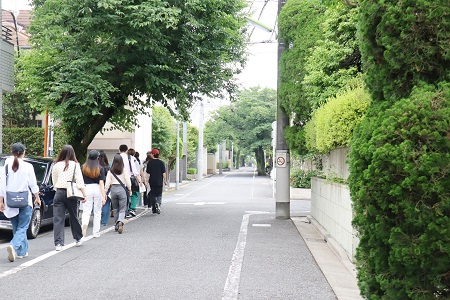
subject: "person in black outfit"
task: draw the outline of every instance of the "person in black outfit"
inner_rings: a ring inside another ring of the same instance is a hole
[[[167,184],[166,177],[166,171],[165,164],[159,158],[159,150],[155,148],[151,150],[151,154],[154,158],[147,162],[146,175],[146,187],[150,186],[150,190],[148,194],[149,201],[148,206],[149,208],[152,207],[152,212],[160,215],[160,208],[162,200],[162,193],[164,184]]]

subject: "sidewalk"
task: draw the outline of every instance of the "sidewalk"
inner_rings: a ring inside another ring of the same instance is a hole
[[[349,300],[364,299],[360,296],[357,284],[355,267],[345,255],[338,255],[336,251],[340,247],[337,245],[332,245],[333,241],[327,241],[326,237],[327,235],[323,228],[309,216],[296,216],[291,218],[300,234],[311,252],[313,256],[339,300]],[[310,190],[306,189],[295,189],[291,188],[291,200],[311,200]]]

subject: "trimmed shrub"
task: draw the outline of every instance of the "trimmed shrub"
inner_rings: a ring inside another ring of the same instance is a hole
[[[349,183],[355,216],[353,222],[360,236],[360,241],[356,254],[359,286],[362,294],[368,299],[450,299],[450,89],[450,83],[443,83],[436,87],[424,84],[419,87],[414,88],[409,98],[399,100],[393,105],[386,102],[379,103],[370,108],[368,115],[356,128],[351,146]]]
[[[290,183],[291,187],[296,188],[311,188],[311,178],[317,176],[317,171],[310,171],[298,169],[292,169],[291,172],[290,179]]]
[[[367,92],[361,87],[359,87],[332,98],[315,112],[311,121],[308,122],[306,128],[306,144],[309,150],[321,153],[326,153],[338,147],[348,146],[355,126],[364,118],[367,109],[370,103],[370,98]]]
[[[3,128],[2,145],[3,153],[10,153],[11,145],[17,142],[22,142],[27,148],[26,152],[27,155],[42,156],[44,151],[44,128],[32,127],[28,128]]]
[[[197,169],[195,168],[188,168],[187,170],[187,174],[197,174]]]

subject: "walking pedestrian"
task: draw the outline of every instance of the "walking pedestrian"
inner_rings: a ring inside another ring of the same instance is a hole
[[[104,187],[106,176],[103,169],[100,165],[99,160],[100,152],[96,150],[91,150],[88,155],[86,162],[82,167],[83,178],[86,188],[86,201],[83,205],[82,224],[82,233],[85,238],[92,210],[94,214],[93,223],[93,237],[95,238],[100,237],[100,226],[102,206],[106,203],[106,195]]]
[[[135,188],[137,192],[139,187],[141,184],[142,186],[142,181],[140,177],[140,174],[134,162],[135,158],[127,153],[128,147],[127,145],[123,144],[119,146],[119,151],[124,163],[124,166],[130,176],[133,176],[132,175],[136,178],[138,182],[138,186],[133,188]],[[135,210],[130,209],[129,211],[128,209],[130,205],[130,198],[127,203],[127,212],[126,216],[127,218],[136,216]]]
[[[153,157],[153,159],[149,160],[147,164],[146,175],[146,185],[148,184],[150,189],[149,194],[149,202],[148,206],[152,208],[152,213],[160,214],[160,209],[162,202],[162,193],[164,184],[167,185],[165,164],[159,158],[159,150],[155,148],[151,150],[151,154]]]
[[[76,246],[81,246],[83,240],[82,229],[78,217],[78,201],[69,199],[67,197],[67,183],[75,177],[76,185],[82,192],[84,199],[80,202],[85,203],[86,201],[86,192],[82,173],[80,165],[77,160],[73,147],[70,145],[64,145],[61,151],[55,161],[52,170],[52,180],[56,191],[53,202],[54,243],[57,251],[61,251],[65,243],[64,226],[66,209],[69,214],[69,221],[73,238],[76,240]]]
[[[13,237],[8,246],[7,245],[8,259],[10,262],[14,262],[16,258],[23,258],[28,256],[28,246],[27,231],[31,218],[33,209],[32,192],[35,197],[34,204],[40,206],[41,202],[39,196],[39,191],[33,166],[29,163],[23,160],[27,148],[21,143],[14,143],[11,148],[12,157],[7,158],[5,162],[5,166],[2,170],[0,192],[0,210],[11,222],[13,229]],[[7,192],[20,192],[27,191],[28,206],[21,208],[17,208],[9,207],[7,201],[4,200],[7,198]]]
[[[123,231],[123,228],[127,206],[127,200],[130,195],[131,197],[131,182],[129,174],[124,165],[124,163],[121,154],[115,154],[113,161],[112,166],[106,177],[105,191],[110,189],[111,202],[114,210],[115,225],[115,229],[120,235]]]
[[[148,162],[149,161],[153,158],[153,157],[150,150],[146,153],[146,157],[142,164],[143,166],[141,170],[141,178],[144,178],[146,191],[143,194],[143,201],[145,209],[147,209],[150,207],[148,197],[149,199],[148,194],[150,190],[150,186],[148,184],[148,178],[146,179],[145,173],[146,175],[146,170]]]
[[[135,157],[136,152],[133,148],[129,148],[127,151],[128,158],[128,162],[131,166],[130,165],[130,170],[135,170],[137,171],[139,175],[137,176],[133,173],[135,176],[140,178],[140,164],[136,158]],[[139,195],[140,191],[138,190],[132,190],[132,194],[130,200],[128,213],[133,217],[136,216],[136,207],[139,200]]]
[[[111,200],[108,192],[105,188],[107,199],[105,203],[102,207],[101,218],[101,226],[106,226],[108,225],[108,221],[111,213]],[[103,168],[104,174],[107,174],[110,169],[110,167],[106,153],[102,150],[100,150],[99,161],[101,167]]]

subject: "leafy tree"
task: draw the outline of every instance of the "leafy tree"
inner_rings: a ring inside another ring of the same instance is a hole
[[[188,130],[187,135],[188,139],[187,152],[188,152],[187,157],[187,163],[188,167],[191,167],[196,165],[196,159],[198,148],[198,134],[199,136],[198,128],[189,124],[188,125]]]
[[[306,74],[305,66],[306,60],[312,48],[315,44],[317,40],[321,38],[322,32],[318,29],[323,20],[325,8],[318,0],[290,0],[284,6],[279,16],[279,36],[285,45],[285,49],[280,59],[280,74],[279,97],[281,105],[281,109],[284,109],[291,118],[293,126],[286,127],[286,140],[291,151],[302,153],[305,152],[304,133],[303,127],[310,118],[312,111],[312,107],[305,97],[305,91],[302,84],[301,84]]]
[[[232,93],[235,89],[233,78],[243,62],[245,47],[244,20],[243,9],[246,3],[241,0],[228,0],[182,1],[174,0],[162,1],[140,0],[84,0],[80,1],[58,0],[35,0],[31,29],[33,50],[21,56],[19,66],[20,74],[18,90],[29,95],[36,109],[43,110],[47,107],[54,116],[61,121],[67,132],[69,141],[74,147],[79,156],[85,156],[87,147],[108,120],[118,129],[129,129],[135,122],[135,113],[143,108],[152,106],[156,101],[166,105],[168,99],[176,99],[176,109],[186,118],[187,110],[199,94],[219,94],[223,92]]]
[[[213,115],[211,120],[205,124],[205,136],[212,141],[219,142],[223,140],[231,140],[243,154],[245,149],[254,153],[257,164],[258,175],[265,175],[264,154],[264,149],[270,148],[271,142],[271,124],[275,120],[276,106],[276,93],[273,89],[254,87],[247,90],[241,91],[238,95],[236,102],[227,107],[222,107]]]
[[[174,149],[176,146],[176,131],[175,122],[169,111],[165,107],[159,106],[155,106],[152,110],[152,147],[160,150],[160,156],[169,159],[174,155]]]

